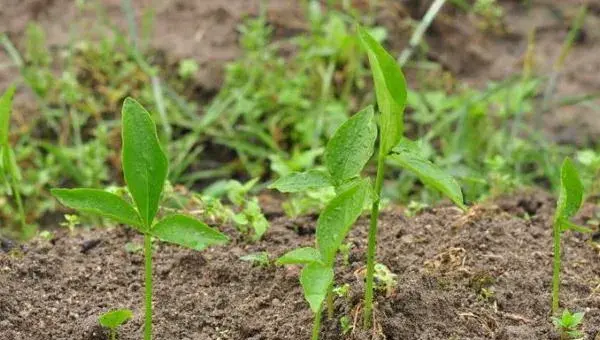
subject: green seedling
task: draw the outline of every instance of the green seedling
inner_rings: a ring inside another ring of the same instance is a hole
[[[9,142],[9,136],[10,118],[12,107],[12,102],[15,91],[15,86],[10,86],[0,98],[0,181],[4,182],[8,190],[14,197],[18,212],[22,233],[26,228],[26,219],[21,194],[21,174],[16,160],[14,151]]]
[[[117,329],[122,325],[133,317],[132,311],[128,309],[120,309],[118,310],[114,310],[103,314],[99,317],[98,321],[101,326],[109,329],[109,334],[110,340],[117,340]]]
[[[342,330],[342,334],[345,335],[346,335],[352,331],[353,327],[351,320],[347,315],[345,315],[341,317],[339,321],[340,322],[340,326]]]
[[[403,116],[407,95],[405,78],[395,59],[365,30],[359,27],[358,29],[361,42],[367,53],[375,87],[376,97],[379,114],[379,151],[377,155],[377,172],[374,186],[368,240],[367,267],[364,306],[364,328],[370,327],[372,318],[376,242],[377,228],[386,159],[391,158],[400,166],[417,175],[422,182],[438,190],[452,200],[455,204],[464,209],[462,192],[457,182],[450,176],[423,157],[415,143],[403,137]]]
[[[571,313],[569,310],[565,309],[560,317],[552,317],[552,321],[555,326],[555,328],[559,331],[561,340],[579,339],[583,339],[584,335],[579,329],[583,320],[584,316],[584,312]]]
[[[570,220],[578,211],[582,205],[584,188],[576,168],[570,158],[566,158],[563,163],[561,170],[561,177],[560,192],[554,219],[553,227],[554,251],[553,271],[552,294],[552,313],[555,315],[559,308],[559,294],[560,278],[561,256],[561,236],[563,232],[570,230],[578,232],[588,233],[593,231],[588,228],[574,224]]]
[[[125,181],[133,199],[134,205],[117,195],[100,189],[53,189],[52,194],[62,203],[71,208],[105,217],[133,227],[144,235],[145,278],[145,315],[144,340],[150,340],[152,335],[152,237],[199,251],[211,245],[220,245],[228,242],[228,237],[218,231],[195,219],[181,214],[171,214],[157,222],[156,217],[167,176],[168,168],[167,158],[160,145],[155,125],[148,112],[135,100],[128,98],[124,102],[122,112],[122,162]]]
[[[317,220],[315,248],[302,248],[291,251],[279,259],[279,263],[304,265],[300,279],[305,295],[315,316],[312,339],[318,339],[322,306],[326,297],[330,317],[333,312],[332,294],[333,278],[333,268],[336,256],[349,230],[361,214],[366,205],[372,205],[371,222],[369,231],[367,273],[365,299],[365,327],[369,327],[371,319],[375,269],[375,256],[377,225],[384,174],[384,163],[388,157],[393,158],[396,163],[416,174],[425,183],[439,190],[464,209],[461,189],[454,179],[423,157],[413,142],[403,138],[403,111],[406,98],[406,84],[401,71],[393,58],[364,30],[359,28],[360,39],[367,49],[375,82],[376,92],[380,114],[376,120],[374,108],[370,105],[346,121],[337,129],[328,143],[324,155],[326,170],[314,169],[303,172],[293,172],[277,180],[270,187],[283,192],[292,193],[310,191],[330,187],[335,189],[336,195],[325,207]],[[374,153],[379,130],[379,151],[377,155],[377,174],[374,186],[368,178],[361,178],[361,173]]]
[[[250,262],[254,265],[265,268],[269,266],[271,263],[271,261],[269,257],[269,253],[265,251],[261,252],[253,253],[246,255],[242,256],[241,255],[240,260]]]
[[[376,263],[374,276],[375,286],[376,289],[385,292],[388,297],[392,294],[394,290],[398,283],[397,279],[397,275],[392,272],[388,267],[380,263]]]

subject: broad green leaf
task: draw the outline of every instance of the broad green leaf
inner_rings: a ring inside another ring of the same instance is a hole
[[[166,217],[152,227],[150,233],[154,236],[163,241],[180,245],[192,249],[200,251],[211,245],[219,245],[226,244],[229,240],[227,236],[198,220],[191,217],[179,214],[174,214]]]
[[[333,281],[334,273],[332,268],[318,263],[311,263],[304,267],[301,273],[300,280],[304,292],[305,298],[308,302],[312,311],[316,314],[321,308],[323,302]]]
[[[64,205],[73,209],[106,217],[118,222],[137,227],[143,227],[143,224],[138,214],[134,208],[122,198],[114,194],[98,189],[81,189],[52,189],[51,194],[59,200]]]
[[[278,259],[276,263],[283,264],[303,264],[318,263],[322,263],[321,255],[317,249],[310,247],[304,247],[295,249],[285,254]]]
[[[400,166],[412,172],[425,184],[439,191],[446,196],[464,211],[467,207],[464,205],[462,192],[460,187],[454,178],[421,155],[422,154],[416,143],[404,137],[394,149],[390,155],[390,159]]]
[[[8,145],[9,132],[10,116],[12,108],[12,101],[14,94],[15,90],[15,86],[10,86],[4,93],[0,99],[0,145]]]
[[[566,158],[563,163],[561,170],[561,185],[559,198],[557,204],[557,210],[556,214],[557,218],[567,220],[576,214],[582,204],[583,196],[583,186],[577,170],[570,158]]]
[[[333,136],[328,143],[324,155],[326,165],[336,185],[338,185],[351,178],[358,176],[373,154],[374,146],[377,135],[377,129],[373,119],[374,115],[373,107],[369,106],[346,121],[338,128]]]
[[[127,309],[120,309],[118,310],[110,311],[101,315],[98,320],[101,326],[111,329],[115,329],[117,328],[127,321],[133,318],[133,314],[131,310]]]
[[[293,172],[285,176],[280,178],[269,186],[270,189],[275,189],[281,192],[291,193],[296,192],[300,192],[317,189],[325,187],[332,186],[331,177],[327,172],[319,170],[310,170],[305,172]]]
[[[122,140],[123,145],[122,152],[123,170],[126,182],[135,202],[141,217],[147,227],[151,224],[157,212],[160,198],[166,178],[168,169],[168,162],[159,142],[155,125],[148,112],[137,102],[130,98],[126,98],[123,105],[122,114]]]
[[[359,38],[367,52],[375,87],[378,109],[381,113],[380,122],[380,154],[384,156],[399,142],[403,134],[403,113],[407,95],[405,78],[397,62],[365,29],[358,27]]]
[[[368,180],[362,179],[344,191],[340,193],[328,203],[317,220],[316,238],[317,246],[321,254],[324,264],[333,264],[336,253],[351,227],[361,214],[363,210],[366,200],[370,198],[370,184]]]
[[[559,222],[561,231],[565,231],[570,230],[583,233],[589,233],[593,232],[593,230],[589,228],[582,226],[576,224],[564,219],[560,219]]]

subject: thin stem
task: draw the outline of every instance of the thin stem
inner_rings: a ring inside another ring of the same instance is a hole
[[[13,190],[15,197],[16,202],[18,211],[20,218],[22,232],[25,232],[26,226],[26,222],[24,209],[20,192],[20,189],[16,177],[15,179],[13,175]]]
[[[409,60],[412,55],[413,51],[417,48],[421,41],[425,32],[432,22],[440,10],[443,6],[447,0],[437,0],[433,2],[424,16],[416,29],[413,33],[411,37],[409,42],[409,46],[403,50],[401,54],[398,58],[398,63],[402,66]]]
[[[144,245],[145,267],[145,317],[144,336],[144,340],[152,340],[152,237],[148,234],[144,234]]]
[[[112,340],[116,340],[116,330],[114,329],[110,329],[110,339]]]
[[[311,340],[318,340],[319,338],[321,321],[322,313],[322,309],[318,309],[320,310],[315,314],[313,324],[313,328]]]
[[[553,234],[554,244],[553,274],[552,291],[552,314],[556,314],[558,310],[559,306],[559,293],[560,277],[561,257],[560,239],[561,235],[560,224],[557,219],[554,222]]]
[[[373,285],[374,279],[375,259],[377,232],[377,227],[379,215],[380,198],[383,184],[385,155],[380,154],[378,158],[377,171],[374,192],[375,197],[372,205],[368,238],[367,269],[366,283],[364,303],[365,304],[364,313],[364,329],[369,328],[371,324],[373,305]]]

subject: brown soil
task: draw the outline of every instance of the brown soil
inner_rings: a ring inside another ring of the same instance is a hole
[[[520,1],[500,1],[506,13],[498,28],[484,30],[481,26],[482,21],[456,10],[454,6],[446,5],[425,36],[430,49],[427,57],[440,63],[460,80],[483,87],[488,81],[502,79],[521,70],[527,46],[527,35],[536,27],[535,60],[535,72],[541,75],[549,75],[581,0],[531,0],[529,9]],[[155,48],[166,51],[171,59],[194,58],[201,67],[196,79],[206,93],[214,93],[222,84],[224,64],[240,55],[237,27],[245,17],[258,14],[260,0],[209,0],[197,1],[183,0],[161,1],[140,0],[133,2],[138,23],[149,6],[155,6],[155,27],[152,42]],[[47,33],[49,46],[60,46],[68,43],[70,26],[76,20],[96,21],[92,12],[79,18],[74,0],[8,0],[0,9],[0,32],[6,32],[13,41],[19,43],[28,22],[34,20],[40,23]],[[596,76],[600,70],[600,60],[596,49],[600,36],[600,1],[591,0],[582,35],[572,50],[557,86],[556,98],[597,92],[600,87],[600,79]],[[580,105],[552,110],[544,121],[546,130],[560,142],[583,144],[597,144],[597,136],[600,132],[599,108],[600,100],[595,99],[589,106]],[[406,45],[411,31],[405,19],[410,16],[419,21],[432,1],[380,1],[377,19],[388,28],[391,48],[398,54]],[[292,0],[269,1],[268,17],[278,36],[298,33],[306,28],[301,2]],[[126,26],[120,0],[103,0],[104,5],[110,18],[124,30]],[[0,74],[0,89],[16,77],[14,69],[4,69]],[[367,0],[353,0],[356,7],[367,8]],[[11,61],[4,53],[0,53],[0,64],[7,64]],[[418,86],[418,79],[411,81],[412,86]],[[28,100],[22,99],[23,106]]]
[[[389,296],[378,294],[375,333],[356,330],[353,334],[342,335],[338,320],[344,314],[353,319],[361,300],[362,280],[361,273],[365,257],[367,218],[362,218],[348,239],[354,244],[347,267],[339,263],[335,284],[348,283],[351,287],[350,297],[335,300],[335,320],[324,321],[322,339],[558,339],[549,320],[552,245],[550,221],[555,202],[544,193],[524,193],[475,207],[465,214],[452,207],[430,208],[413,218],[406,218],[398,208],[383,212],[379,240],[378,260],[398,275],[398,284]],[[197,252],[157,243],[155,254],[155,339],[308,339],[310,334],[311,314],[299,288],[297,267],[258,266],[239,260],[239,256],[265,250],[274,258],[297,246],[313,244],[315,220],[311,217],[290,220],[273,214],[271,228],[262,241],[250,245],[239,238],[229,246]],[[122,328],[120,339],[141,339],[143,307],[142,255],[124,250],[126,242],[141,242],[140,237],[128,229],[95,229],[74,234],[59,233],[50,241],[38,240],[0,255],[0,339],[10,340],[64,339],[99,340],[108,338],[97,325],[97,315],[111,308],[131,308],[136,317]],[[586,313],[583,328],[589,340],[600,335],[600,272],[599,247],[586,236],[567,232],[563,242],[564,249],[561,292],[562,306]],[[598,212],[589,204],[578,219],[581,224]],[[229,235],[237,235],[231,228],[223,228]],[[484,289],[491,293],[487,299],[483,298]]]

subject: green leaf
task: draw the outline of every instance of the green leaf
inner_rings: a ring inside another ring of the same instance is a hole
[[[191,217],[179,214],[174,214],[166,217],[151,228],[150,233],[154,236],[163,241],[176,244],[199,251],[204,249],[209,246],[226,244],[229,240],[227,236],[216,230],[210,227],[204,223]]]
[[[351,227],[361,214],[363,210],[366,200],[370,198],[370,184],[368,180],[361,179],[331,200],[324,209],[319,217],[317,222],[316,239],[317,245],[324,263],[327,264],[333,264],[336,253]]]
[[[12,101],[15,91],[14,85],[8,88],[0,98],[0,145],[8,145],[9,131],[10,117],[12,106]]]
[[[307,191],[332,186],[331,177],[327,172],[319,170],[311,170],[304,172],[293,172],[285,176],[280,178],[269,186],[270,189],[275,189],[281,192],[290,193]]]
[[[454,178],[445,172],[440,168],[422,156],[422,153],[415,142],[405,138],[403,138],[390,155],[390,159],[400,166],[412,172],[425,184],[439,191],[446,196],[464,211],[467,207],[464,205],[462,192],[460,187]]]
[[[322,263],[321,255],[319,251],[312,247],[304,247],[295,249],[285,254],[278,259],[276,263],[283,264],[303,264],[318,263]]]
[[[570,230],[583,233],[589,233],[593,232],[593,230],[589,228],[575,224],[568,220],[562,219],[559,220],[560,226],[560,228],[562,232],[569,230]]]
[[[63,204],[68,207],[81,211],[106,217],[118,222],[126,224],[131,226],[143,228],[143,224],[136,210],[122,198],[114,194],[98,189],[84,189],[52,189],[51,194],[59,200]]]
[[[122,114],[122,136],[123,144],[122,157],[125,180],[142,218],[146,226],[150,226],[157,212],[160,198],[166,178],[168,169],[168,162],[159,142],[155,125],[148,112],[137,102],[130,98],[126,98],[123,105]]]
[[[316,263],[311,263],[304,267],[301,273],[300,280],[304,292],[305,298],[308,302],[312,311],[316,314],[321,308],[323,302],[333,281],[334,273],[333,268]]]
[[[570,158],[566,158],[563,163],[561,170],[561,185],[559,198],[557,204],[557,209],[556,214],[557,218],[566,220],[575,215],[581,206],[583,199],[583,186],[577,170],[574,164]]]
[[[403,113],[407,96],[405,78],[397,62],[365,29],[358,27],[359,38],[367,52],[368,57],[374,82],[378,108],[381,113],[380,122],[381,131],[380,132],[380,155],[386,156],[392,148],[399,142],[403,134]]]
[[[374,113],[372,105],[364,109],[343,123],[336,131],[328,143],[324,155],[326,165],[336,185],[338,185],[351,178],[358,176],[373,154],[375,141],[377,136],[377,129],[373,119]]]
[[[120,309],[111,311],[110,311],[101,315],[98,320],[100,325],[113,330],[117,328],[127,321],[133,318],[133,312],[128,309]]]

